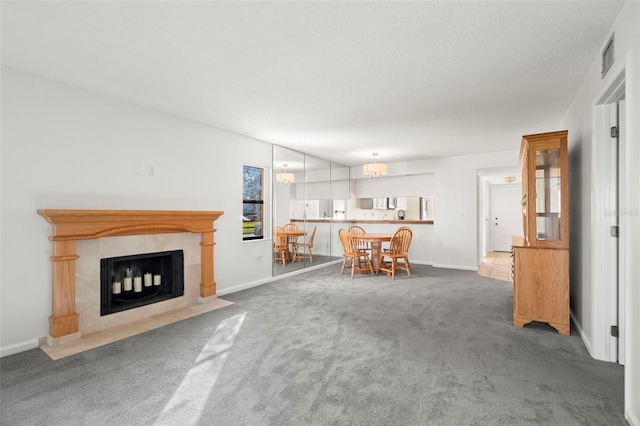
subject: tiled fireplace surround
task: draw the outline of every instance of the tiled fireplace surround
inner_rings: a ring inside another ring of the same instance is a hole
[[[199,235],[189,233],[143,236],[108,237],[95,240],[78,241],[76,248],[77,253],[80,257],[76,262],[76,312],[80,315],[79,332],[83,335],[106,329],[193,304],[199,301],[200,256]],[[121,256],[158,252],[182,249],[184,253],[184,277],[185,291],[184,296],[104,316],[100,316],[100,259]]]
[[[49,318],[48,346],[55,347],[79,341],[81,335],[94,335],[103,330],[109,330],[125,324],[142,323],[152,317],[171,312],[193,304],[217,301],[213,269],[214,221],[224,212],[218,211],[75,210],[40,210],[37,212],[53,225],[52,242],[52,314]],[[105,316],[100,316],[100,259],[104,258],[182,249],[184,253],[184,296]],[[206,312],[206,308],[198,311]]]

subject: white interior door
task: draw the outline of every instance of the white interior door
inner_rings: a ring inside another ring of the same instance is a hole
[[[625,297],[624,280],[620,283],[619,278],[624,278],[623,274],[619,274],[619,249],[620,235],[625,233],[625,223],[619,223],[619,184],[625,185],[629,184],[619,172],[619,142],[624,148],[624,122],[619,123],[618,102],[604,105],[598,105],[596,111],[596,128],[593,149],[593,206],[592,213],[593,233],[592,238],[593,320],[592,356],[597,359],[624,364],[624,325],[623,309]],[[619,337],[615,337],[611,330],[614,326],[618,328]],[[620,139],[615,133],[614,129],[618,129]]]
[[[607,273],[604,278],[608,283],[610,296],[608,299],[610,304],[609,309],[609,323],[619,327],[618,308],[619,291],[618,286],[618,253],[619,231],[614,231],[614,228],[619,229],[618,182],[618,135],[614,135],[611,129],[617,128],[619,133],[618,112],[618,103],[607,105],[609,117],[609,138],[606,148],[605,158],[607,162],[605,165],[604,192],[605,221],[609,231],[609,236],[605,238],[605,257],[604,262],[608,263],[605,269]],[[611,361],[619,361],[619,339],[610,333],[609,356]]]
[[[624,195],[627,187],[631,183],[626,180],[626,171],[624,154],[626,150],[626,125],[625,121],[626,113],[626,105],[624,100],[618,101],[618,123],[619,133],[617,151],[618,160],[617,169],[617,176],[618,212],[617,216],[620,229],[618,242],[617,285],[617,295],[618,299],[617,310],[617,318],[619,330],[618,347],[618,363],[624,366],[625,362],[626,341],[625,336],[626,330],[625,315],[626,293],[626,277],[625,272],[626,247],[630,236],[628,230],[628,224],[626,221],[626,215],[621,214],[621,212],[628,211],[627,206],[627,201]]]
[[[490,220],[492,233],[493,251],[511,251],[512,236],[522,235],[522,230],[521,195],[521,185],[517,184],[511,184],[507,185],[493,185],[491,188],[491,213]]]

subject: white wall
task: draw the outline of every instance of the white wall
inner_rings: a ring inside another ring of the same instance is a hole
[[[478,248],[479,246],[477,262],[480,263],[489,251],[491,227],[489,226],[490,220],[490,186],[488,181],[484,179],[478,179],[479,207],[478,223],[479,231],[479,235],[480,241],[478,241]]]
[[[640,265],[637,260],[640,259],[640,204],[640,170],[637,166],[640,162],[640,101],[640,47],[633,52],[627,54],[627,74],[636,78],[627,79],[627,106],[626,121],[628,125],[627,131],[626,158],[627,185],[625,189],[627,202],[625,223],[628,227],[625,250],[626,254],[625,264],[626,286],[625,321],[626,326],[625,375],[625,415],[630,424],[640,426],[640,326],[640,285]],[[640,36],[636,45],[640,46]]]
[[[356,180],[356,196],[360,198],[379,197],[413,197],[428,196],[432,195],[433,187],[433,173],[422,173],[409,176],[402,175],[398,176],[393,175],[376,178],[362,178]]]
[[[444,158],[439,163],[435,173],[434,214],[434,220],[436,243],[438,249],[436,253],[435,265],[444,267],[461,268],[475,270],[478,265],[477,251],[478,247],[478,199],[477,182],[478,170],[483,168],[512,166],[517,160],[519,154],[520,136],[513,140],[514,150],[494,153]]]
[[[429,249],[429,260],[434,266],[461,269],[476,270],[478,265],[477,255],[478,245],[478,209],[477,178],[479,169],[495,167],[509,167],[518,162],[520,135],[513,140],[514,151],[504,151],[485,154],[478,154],[389,164],[389,177],[377,179],[382,182],[395,176],[420,175],[413,178],[433,185],[429,194],[397,194],[401,195],[434,195],[434,226],[429,232],[431,249]],[[358,196],[378,196],[368,189],[369,184],[358,180]],[[351,173],[352,178],[363,178],[361,168],[353,167]]]
[[[271,277],[271,240],[243,243],[240,230],[242,211],[242,163],[271,167],[271,145],[266,143],[85,91],[3,67],[2,72],[2,129],[1,188],[2,192],[1,241],[2,267],[0,278],[1,304],[0,347],[5,354],[35,346],[38,339],[48,334],[48,318],[51,308],[50,225],[35,212],[39,209],[72,208],[106,209],[129,209],[224,210],[224,214],[217,222],[215,276],[219,292]],[[147,175],[153,165],[154,176]]]
[[[271,167],[272,148],[269,144],[18,71],[2,67],[2,213],[0,224],[2,230],[0,346],[3,355],[36,346],[38,338],[46,336],[51,297],[50,226],[36,211],[53,208],[222,210],[226,213],[217,221],[215,276],[219,292],[223,293],[271,278],[271,244],[270,240],[246,242],[241,241],[241,189],[243,164]],[[476,269],[476,174],[478,168],[512,165],[518,151],[393,164],[390,170],[398,175],[432,173],[436,224],[426,232],[419,258],[442,266]],[[243,267],[239,268],[238,259],[242,259]],[[520,144],[514,139],[514,149]]]
[[[638,147],[638,118],[640,114],[638,84],[640,80],[640,70],[631,66],[629,58],[638,55],[640,32],[640,3],[630,0],[624,6],[611,31],[615,33],[615,62],[603,80],[601,76],[601,60],[599,56],[595,58],[583,83],[561,123],[561,127],[569,130],[570,203],[571,293],[571,304],[572,314],[580,330],[585,344],[592,354],[597,356],[604,344],[602,340],[607,337],[600,331],[607,326],[599,321],[600,300],[595,294],[602,291],[601,283],[594,283],[592,279],[591,266],[594,260],[591,255],[593,247],[592,223],[594,219],[592,208],[595,189],[592,185],[592,145],[594,124],[593,108],[605,95],[615,80],[624,72],[626,81],[627,122],[630,127],[627,140],[632,150],[626,160],[633,175],[625,177],[635,189],[630,194],[631,205],[638,206],[638,177],[637,166],[640,162]],[[625,369],[627,419],[633,424],[640,424],[640,364],[639,315],[635,313],[627,324],[627,363]],[[626,252],[632,262],[628,262],[630,275],[637,278],[639,274],[637,238],[633,238],[637,245]],[[627,295],[627,313],[631,308],[636,313],[640,305],[640,299],[637,289],[630,288]],[[628,217],[630,228],[638,230],[638,214]],[[602,49],[607,44],[608,37],[602,41]],[[634,287],[638,280],[629,283],[630,287]]]

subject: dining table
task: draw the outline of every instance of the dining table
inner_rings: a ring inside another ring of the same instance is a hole
[[[361,241],[370,243],[371,249],[372,265],[375,273],[377,274],[379,270],[380,255],[382,248],[382,243],[391,241],[393,237],[394,233],[367,233],[359,235],[352,235],[352,239],[355,241]]]
[[[297,242],[298,237],[305,236],[308,231],[304,229],[298,229],[289,229],[283,230],[283,233],[287,235],[289,243],[290,249],[289,247],[288,257],[292,260],[294,255],[295,249],[295,245]]]

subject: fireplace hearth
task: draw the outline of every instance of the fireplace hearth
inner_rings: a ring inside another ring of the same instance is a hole
[[[104,316],[182,296],[184,295],[184,255],[182,250],[153,253],[149,253],[100,259],[101,279],[101,316]]]
[[[78,241],[99,239],[107,237],[118,237],[181,233],[200,234],[200,278],[198,303],[206,303],[216,298],[216,283],[214,279],[214,222],[225,212],[219,211],[126,210],[82,210],[44,209],[37,212],[52,225],[52,234],[49,238],[52,242],[51,314],[48,319],[49,331],[46,345],[55,346],[81,340],[80,325],[81,318],[76,308],[76,262],[80,257],[76,252],[76,245]],[[99,319],[119,319],[119,315],[99,317]],[[99,304],[99,298],[97,294],[94,301]],[[93,312],[97,313],[101,310],[97,306]]]

